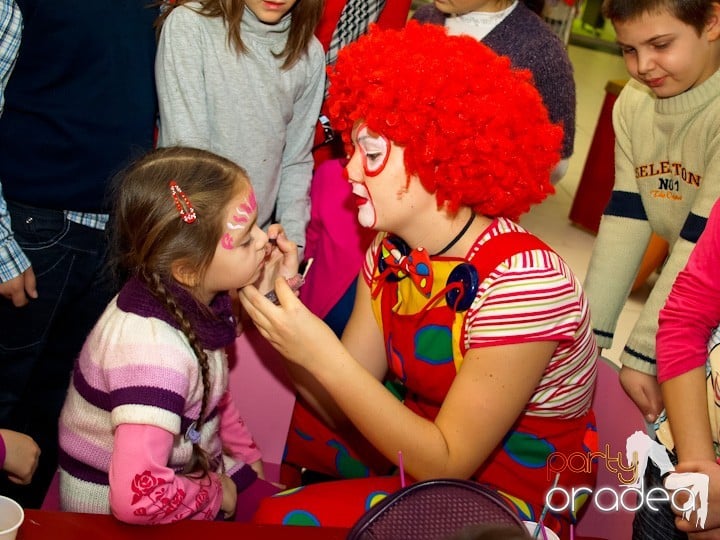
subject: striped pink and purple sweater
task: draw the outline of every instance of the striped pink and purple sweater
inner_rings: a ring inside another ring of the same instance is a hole
[[[72,380],[60,420],[60,483],[62,509],[69,511],[119,514],[139,523],[162,523],[185,519],[214,519],[223,498],[218,474],[199,480],[180,474],[192,454],[192,445],[184,434],[198,417],[203,393],[198,362],[185,336],[164,308],[138,280],[131,279],[106,309],[87,339],[76,363]],[[217,473],[224,472],[235,480],[239,490],[253,482],[255,474],[246,464],[260,460],[260,452],[235,408],[227,389],[228,366],[225,347],[235,339],[235,323],[228,295],[219,295],[208,310],[196,304],[188,293],[176,286],[171,287],[196,331],[201,344],[208,354],[211,386],[205,424],[201,428],[201,444],[214,462]],[[165,462],[157,463],[156,449],[139,452],[136,445],[161,440],[163,433],[172,435]],[[127,448],[117,447],[117,433],[120,425],[126,433],[151,433],[146,440],[133,440]],[[127,508],[111,508],[111,501],[122,501]],[[159,478],[160,485],[150,491],[147,483]],[[140,431],[139,426],[151,426],[153,430]],[[161,505],[158,500],[173,501],[170,505]]]

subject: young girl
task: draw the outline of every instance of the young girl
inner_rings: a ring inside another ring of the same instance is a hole
[[[715,538],[720,537],[720,515],[717,495],[720,491],[720,465],[717,460],[720,456],[720,409],[718,403],[718,358],[720,339],[720,275],[717,270],[720,265],[720,200],[714,204],[707,225],[690,255],[686,266],[679,273],[659,314],[659,327],[657,335],[657,358],[658,376],[669,422],[658,430],[658,437],[673,453],[681,471],[701,471],[710,477],[710,508],[704,516],[708,518],[703,525],[706,530],[714,529]],[[672,530],[674,525],[684,532],[700,530],[695,519],[673,519],[673,514],[668,512],[664,538],[685,538],[685,535]]]
[[[452,35],[466,34],[480,40],[499,54],[509,57],[515,67],[529,69],[533,74],[535,84],[542,96],[552,121],[561,124],[564,130],[560,161],[553,170],[551,182],[558,183],[568,168],[568,161],[573,152],[575,129],[575,86],[572,69],[567,52],[562,42],[539,16],[545,3],[541,0],[459,0],[452,2],[437,0],[433,3],[421,7],[413,14],[413,19],[426,23],[444,25]]]
[[[233,162],[199,149],[167,148],[154,151],[133,164],[121,178],[115,203],[114,230],[118,267],[130,278],[111,302],[88,337],[77,362],[60,421],[60,488],[62,509],[70,511],[113,514],[124,522],[153,525],[185,519],[213,519],[221,512],[226,518],[235,514],[237,494],[263,476],[261,455],[226,389],[228,369],[225,347],[235,340],[236,324],[228,292],[258,281],[264,273],[269,238],[258,226],[255,194],[243,170]],[[268,231],[284,255],[279,271],[296,271],[297,252],[276,224]]]
[[[332,431],[327,438],[308,441],[342,473],[361,468],[368,454],[350,442],[359,434],[388,461],[403,466],[407,477],[417,480],[445,477],[473,479],[499,490],[524,520],[537,521],[555,477],[545,469],[555,453],[592,452],[597,442],[591,405],[595,376],[596,344],[590,327],[588,306],[579,282],[562,258],[512,220],[553,191],[548,176],[559,155],[562,128],[552,124],[528,72],[511,69],[510,62],[469,36],[448,36],[443,28],[411,22],[400,31],[373,30],[341,51],[331,79],[329,111],[353,151],[346,168],[360,225],[379,232],[366,254],[352,314],[340,340],[278,281],[276,288],[282,305],[274,306],[249,286],[239,293],[243,304],[263,335],[285,356],[300,393]],[[264,500],[255,519],[289,523],[298,518],[326,525],[348,525],[358,519],[375,497],[401,487],[398,476],[365,478],[309,485],[294,494]],[[556,480],[562,487],[593,485],[594,473],[564,470]],[[543,522],[568,538],[571,512],[549,512]],[[387,380],[402,388],[402,402],[382,384]]]
[[[161,30],[156,61],[156,78],[160,110],[159,147],[178,144],[207,149],[243,165],[253,182],[259,206],[258,225],[264,229],[273,221],[281,222],[289,238],[301,247],[305,245],[305,230],[309,217],[309,192],[313,163],[311,149],[324,91],[325,73],[324,51],[313,33],[322,12],[322,0],[287,0],[283,2],[267,2],[260,0],[179,0],[168,7],[160,17]]]

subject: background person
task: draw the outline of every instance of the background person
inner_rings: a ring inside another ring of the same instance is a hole
[[[532,72],[535,84],[543,99],[552,121],[563,126],[563,141],[561,151],[561,159],[552,172],[551,183],[558,183],[567,171],[569,159],[574,149],[576,101],[573,71],[565,46],[540,16],[544,2],[533,0],[461,0],[452,2],[437,1],[420,7],[413,15],[413,19],[423,22],[445,26],[451,35],[466,34],[480,40],[499,54],[509,57],[515,67],[528,69]]]
[[[151,147],[157,111],[153,77],[155,38],[152,24],[158,13],[143,0],[100,0],[92,2],[17,0],[25,23],[18,58],[5,92],[5,108],[0,121],[0,278],[0,348],[0,426],[25,433],[34,439],[43,450],[32,484],[21,487],[1,478],[0,490],[28,508],[40,507],[57,467],[57,425],[73,364],[85,338],[116,289],[104,271],[107,242],[104,229],[109,217],[105,192],[109,178],[136,155]]]
[[[312,146],[324,90],[325,76],[324,50],[313,34],[321,14],[322,0],[292,0],[272,5],[261,0],[209,0],[195,1],[181,0],[166,10],[160,18],[161,29],[156,66],[160,114],[159,147],[180,144],[209,150],[241,164],[247,170],[257,194],[260,209],[259,224],[266,229],[273,220],[281,223],[289,237],[303,249],[310,211],[309,190],[313,167]]]
[[[618,317],[633,282],[651,234],[655,232],[670,242],[670,254],[629,338],[620,359],[623,365],[620,376],[624,388],[649,421],[654,422],[662,407],[659,389],[655,376],[655,343],[658,313],[678,272],[684,265],[704,227],[711,208],[720,195],[720,182],[714,181],[720,150],[720,132],[711,120],[720,109],[720,40],[720,3],[709,1],[698,2],[609,0],[604,6],[606,14],[613,22],[628,70],[633,78],[623,89],[614,107],[613,118],[616,137],[615,183],[610,201],[604,213],[592,254],[585,283],[591,305],[594,331],[601,349],[610,347]],[[647,136],[649,132],[658,133],[650,142]]]
[[[656,338],[659,314],[678,273],[685,265],[705,225],[712,206],[720,195],[720,131],[714,119],[720,112],[720,4],[710,0],[691,2],[676,0],[608,0],[603,5],[604,15],[612,21],[631,80],[622,90],[613,108],[613,122],[616,140],[615,153],[615,180],[611,198],[602,218],[586,276],[585,287],[590,301],[594,333],[601,349],[612,346],[614,330],[653,232],[668,242],[669,254],[621,354],[620,383],[650,423],[656,420],[663,407],[656,375]],[[682,538],[674,529],[670,512],[653,512],[642,506],[635,515],[634,537],[639,539]],[[662,486],[659,470],[649,465],[643,482],[646,490]]]
[[[26,484],[30,482],[37,466],[40,453],[40,449],[32,438],[24,434],[12,430],[0,429],[0,466],[7,474],[8,479],[13,483]],[[0,117],[4,106],[4,90],[15,63],[20,42],[22,26],[22,16],[19,8],[13,0],[3,0],[0,4]],[[7,208],[0,208],[0,228],[2,224],[2,217],[7,214]],[[3,202],[0,188],[0,203]]]

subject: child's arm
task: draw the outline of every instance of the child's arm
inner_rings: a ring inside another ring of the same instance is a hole
[[[196,519],[213,520],[221,509],[223,498],[222,481],[216,473],[209,473],[206,477],[194,479],[178,474],[167,465],[173,447],[174,437],[172,433],[156,426],[137,424],[119,424],[115,431],[109,475],[110,487],[110,505],[112,513],[121,521],[137,524],[154,524],[169,523],[182,519]],[[228,508],[222,508],[227,512],[235,512],[234,504],[228,503]]]
[[[666,304],[660,312],[657,345],[658,378],[660,382],[675,445],[680,460],[715,460],[708,414],[705,368],[708,351],[708,342],[714,329],[720,325],[720,274],[717,269],[720,264],[720,203],[716,203],[711,212],[706,226],[689,258],[686,266],[678,275],[668,296]]]
[[[657,336],[657,352],[658,380],[662,383],[697,367],[705,365],[708,351],[708,342],[713,330],[720,325],[720,201],[713,207],[704,230],[688,259],[685,267],[677,276],[663,308],[659,314],[659,326]]]
[[[661,385],[662,393],[677,454],[679,461],[715,461],[715,455],[708,412],[708,403],[705,373],[705,366],[703,365],[666,381]]]
[[[613,108],[613,125],[616,136],[615,151],[615,180],[610,202],[604,213],[593,249],[587,273],[583,287],[589,300],[593,327],[599,347],[605,349],[612,347],[615,328],[640,264],[652,231],[638,190],[634,172],[632,139],[628,123],[632,122],[634,103],[627,103],[640,92],[629,83],[621,93]]]
[[[613,126],[616,137],[615,146],[615,180],[610,201],[604,213],[593,249],[584,286],[590,305],[593,327],[600,350],[612,347],[617,322],[628,296],[652,233],[635,178],[632,127],[637,115],[635,101],[644,94],[630,82],[621,93],[613,109]],[[649,361],[629,362],[624,358],[619,380],[626,392],[647,419],[653,421],[662,410],[662,399],[655,375],[655,365]],[[654,332],[646,338],[654,342]],[[653,343],[649,343],[646,348],[652,348]]]
[[[261,460],[262,456],[260,451],[247,426],[241,416],[235,404],[229,391],[223,395],[218,405],[218,409],[220,416],[220,436],[223,444],[223,448],[232,456],[247,464],[252,464]]]
[[[315,129],[324,95],[325,73],[325,61],[322,46],[314,38],[309,45],[307,59],[312,67],[308,68],[309,76],[304,90],[293,106],[293,114],[286,130],[287,136],[282,158],[282,168],[277,203],[277,219],[283,226],[288,237],[299,246],[301,259],[305,243],[305,230],[309,221],[310,213],[309,191],[314,163],[311,151],[315,133]]]

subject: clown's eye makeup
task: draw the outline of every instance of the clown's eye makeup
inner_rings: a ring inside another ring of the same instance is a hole
[[[370,132],[367,125],[363,124],[358,128],[356,136],[357,138],[357,146],[361,154],[365,173],[369,176],[376,176],[383,170],[387,162],[389,156],[390,146],[389,140],[382,135],[375,135]]]

